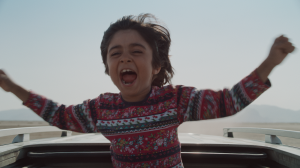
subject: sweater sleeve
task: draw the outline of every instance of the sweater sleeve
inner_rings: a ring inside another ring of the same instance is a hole
[[[93,132],[97,132],[96,124],[96,116],[95,103],[96,99],[83,101],[85,102],[81,103],[83,104],[73,105],[67,107],[64,105],[60,105],[40,95],[30,92],[30,95],[27,101],[22,104],[29,108],[41,117],[52,126],[56,126],[61,129],[74,131],[77,132],[89,133]]]
[[[187,121],[192,121],[225,117],[233,115],[240,111],[247,106],[258,97],[271,86],[269,79],[264,83],[262,81],[255,70],[249,75],[236,84],[231,90],[225,89],[219,91],[207,90],[197,90],[196,88],[190,87],[178,86],[177,91],[177,106],[178,118],[180,123]]]

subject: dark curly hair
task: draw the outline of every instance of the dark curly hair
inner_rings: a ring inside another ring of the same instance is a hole
[[[100,48],[103,61],[105,68],[105,73],[109,75],[109,72],[107,62],[107,57],[108,47],[111,40],[113,36],[117,31],[122,30],[126,30],[130,29],[135,30],[140,34],[151,47],[153,52],[152,61],[152,66],[155,68],[161,67],[160,71],[154,78],[152,82],[152,86],[156,86],[161,87],[167,83],[171,83],[171,78],[173,77],[174,73],[169,57],[169,50],[171,42],[170,34],[168,30],[164,27],[158,24],[157,19],[154,15],[150,14],[141,14],[137,16],[130,15],[123,17],[110,25],[109,27],[104,33]]]

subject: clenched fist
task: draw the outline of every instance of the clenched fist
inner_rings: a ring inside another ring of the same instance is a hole
[[[0,69],[0,87],[7,92],[11,92],[16,88],[16,84],[8,77],[4,71]]]
[[[263,82],[266,82],[268,78],[269,73],[270,74],[274,67],[281,63],[289,53],[293,52],[295,48],[289,41],[287,37],[281,36],[275,39],[274,43],[271,48],[270,52],[268,56],[257,69],[257,72]]]
[[[17,96],[18,98],[24,102],[27,100],[30,94],[29,91],[28,91],[22,87],[13,82],[9,77],[4,71],[0,69],[0,87],[7,92],[11,92]]]
[[[275,66],[281,63],[288,54],[294,51],[295,47],[289,42],[288,38],[281,35],[281,36],[275,39],[274,43],[271,48],[269,55],[266,60],[268,63],[274,66]]]

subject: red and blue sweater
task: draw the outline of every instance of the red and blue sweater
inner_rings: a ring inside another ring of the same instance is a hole
[[[183,167],[181,159],[181,151],[177,128],[182,123],[186,121],[193,121],[231,116],[246,107],[262,93],[270,87],[270,82],[263,83],[255,71],[234,86],[231,90],[225,89],[221,91],[203,90],[199,90],[193,87],[167,85],[162,87],[153,87],[144,100],[139,102],[127,102],[123,100],[121,94],[108,93],[100,94],[97,98],[85,101],[81,104],[68,106],[58,104],[44,97],[32,92],[28,100],[24,104],[35,112],[51,125],[56,126],[62,129],[88,133],[102,133],[111,143],[111,159],[115,168],[138,167]]]

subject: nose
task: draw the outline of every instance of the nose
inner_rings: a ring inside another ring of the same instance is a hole
[[[122,63],[129,62],[127,63],[132,62],[132,59],[130,58],[131,57],[126,54],[125,54],[121,57],[120,62]]]

